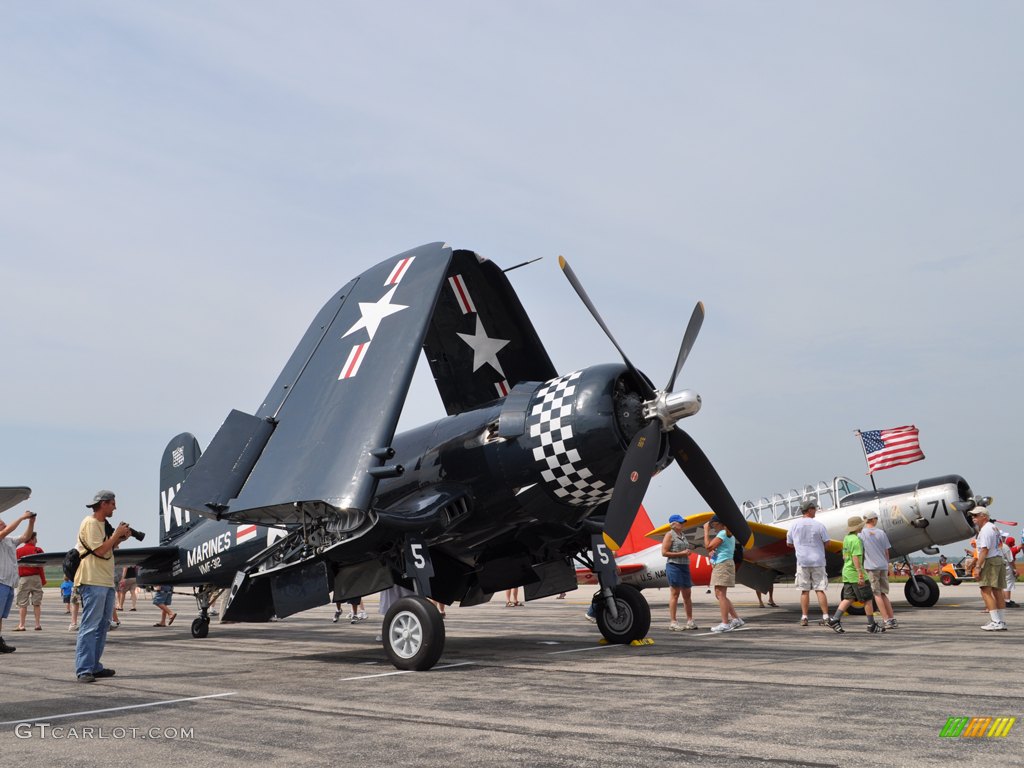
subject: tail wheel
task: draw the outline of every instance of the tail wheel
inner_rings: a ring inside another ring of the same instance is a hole
[[[209,619],[197,618],[191,623],[191,633],[194,638],[202,639],[208,636],[209,628]]]
[[[915,576],[913,580],[909,580],[906,584],[904,589],[905,597],[910,605],[917,607],[931,607],[938,601],[939,595],[939,587],[935,580],[928,576]]]
[[[417,596],[409,596],[398,599],[388,610],[383,623],[382,638],[386,653],[393,665],[400,670],[424,671],[433,667],[441,656],[445,641],[445,631],[444,622],[437,609],[424,598]]]
[[[650,629],[651,617],[649,605],[639,590],[631,586],[623,584],[613,588],[613,593],[617,614],[614,618],[608,613],[604,599],[596,598],[597,614],[597,624],[604,638],[610,643],[625,644],[644,638]]]

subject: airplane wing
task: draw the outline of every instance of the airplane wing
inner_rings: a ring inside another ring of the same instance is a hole
[[[743,558],[745,562],[753,563],[763,568],[786,574],[794,574],[796,567],[795,551],[786,545],[787,529],[750,521],[749,525],[754,537],[753,546],[744,549]],[[684,527],[688,538],[698,551],[704,552],[702,537],[695,539],[689,534],[696,531],[714,515],[710,512],[687,516],[684,520]],[[829,573],[838,572],[842,566],[842,541],[830,540],[826,545],[826,566]],[[667,524],[655,529],[646,535],[652,539],[661,540],[670,528]]]
[[[13,507],[29,498],[31,494],[31,489],[27,487],[0,487],[0,513]]]
[[[129,566],[141,566],[147,568],[156,568],[169,567],[170,563],[179,556],[179,548],[174,546],[130,548],[123,550],[117,549],[114,554],[116,567]],[[50,552],[25,556],[18,560],[19,564],[48,566],[52,567],[61,566],[67,552]]]
[[[175,506],[218,519],[267,525],[292,524],[336,510],[368,510],[379,479],[370,472],[381,465],[382,459],[372,454],[390,447],[423,340],[451,260],[451,247],[437,242],[408,251],[372,267],[340,290],[315,318],[255,417],[233,410],[174,498]]]
[[[546,381],[556,378],[557,374],[537,333],[504,272],[492,262],[466,250],[455,250],[424,341],[424,351],[448,414],[454,415],[506,396],[515,385],[524,381]]]

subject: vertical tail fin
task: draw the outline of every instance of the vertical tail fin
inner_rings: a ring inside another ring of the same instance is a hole
[[[180,433],[167,444],[162,456],[160,470],[160,540],[162,544],[176,537],[180,529],[186,528],[192,519],[191,513],[173,505],[174,496],[199,458],[202,452],[195,437],[189,433]]]
[[[622,546],[615,554],[619,557],[647,549],[656,544],[653,540],[646,538],[646,534],[656,528],[652,523],[645,508],[641,505],[631,528]]]

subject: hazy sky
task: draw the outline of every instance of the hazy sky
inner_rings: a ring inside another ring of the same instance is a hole
[[[159,456],[169,438],[188,429],[205,447],[231,408],[254,412],[318,308],[347,280],[382,259],[432,240],[476,250],[504,267],[541,255],[543,261],[509,275],[561,373],[617,357],[556,266],[565,254],[631,359],[660,385],[666,380],[694,302],[705,300],[708,319],[678,384],[701,392],[705,408],[684,425],[712,458],[738,502],[844,474],[869,485],[855,430],[917,424],[927,460],[876,475],[880,486],[961,473],[978,492],[996,496],[995,516],[1021,521],[1013,484],[1019,463],[1024,207],[1024,47],[1024,6],[1016,2],[784,3],[440,2],[377,3],[15,2],[0,5],[0,358],[0,485],[31,485],[44,549],[67,549],[96,489],[117,491],[121,518],[157,536]],[[655,522],[706,507],[675,469],[656,477],[646,500]],[[444,415],[424,362],[402,419],[409,427]]]

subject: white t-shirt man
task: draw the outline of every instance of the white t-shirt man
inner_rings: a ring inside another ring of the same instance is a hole
[[[804,516],[794,522],[787,532],[787,544],[795,549],[797,565],[801,567],[822,567],[826,566],[825,551],[825,546],[829,539],[828,533],[824,524],[812,517]]]

